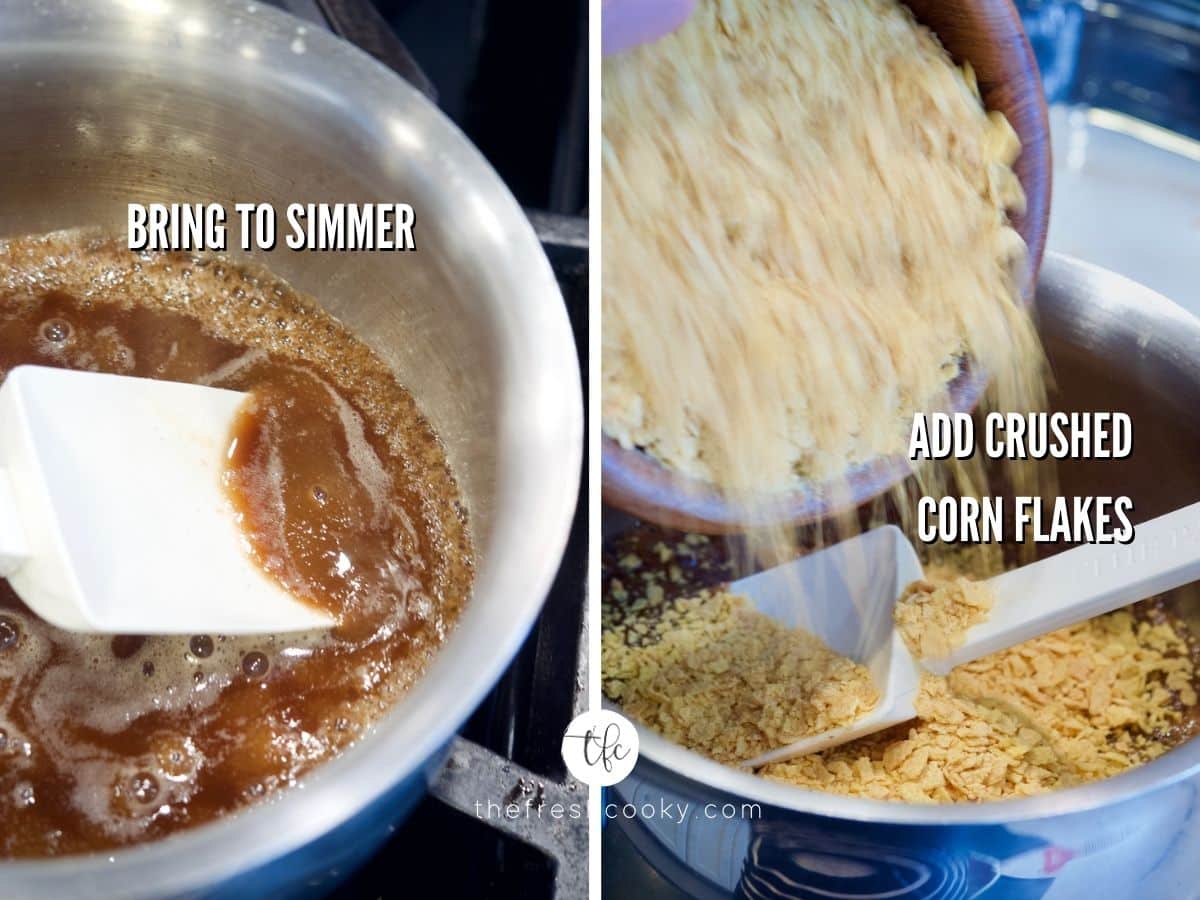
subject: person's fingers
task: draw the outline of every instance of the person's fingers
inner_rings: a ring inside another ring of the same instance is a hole
[[[692,14],[696,0],[602,0],[602,53],[607,54],[618,52],[642,43],[656,39],[678,28]]]

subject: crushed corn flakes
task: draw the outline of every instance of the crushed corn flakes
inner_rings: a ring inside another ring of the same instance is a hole
[[[1151,623],[1123,610],[1052,633],[955,669],[947,678],[925,676],[917,703],[918,721],[825,752],[768,766],[759,774],[795,785],[872,798],[937,803],[992,800],[1031,795],[1111,776],[1161,755],[1185,735],[1184,708],[1196,704],[1188,642],[1177,627],[1167,622]]]
[[[653,624],[631,619],[622,629],[606,631],[602,639],[605,693],[628,712],[672,740],[704,752],[721,762],[736,763],[805,736],[852,722],[873,708],[880,697],[866,668],[828,649],[819,639],[805,632],[786,628],[753,609],[745,598],[722,592],[706,592],[665,605],[660,591],[651,587],[649,604],[659,608]]]
[[[1192,735],[1196,714],[1195,647],[1183,625],[1164,615],[1159,600],[1152,600],[1061,630],[955,669],[947,678],[925,676],[917,704],[918,720],[837,748],[765,767],[758,774],[794,785],[848,795],[922,803],[977,802],[1037,794],[1113,775],[1159,756]],[[617,592],[612,578],[604,607],[603,680],[605,693],[631,714],[670,739],[724,762],[741,761],[805,732],[862,715],[876,699],[854,679],[867,673],[806,635],[789,632],[752,610],[746,602],[714,588],[694,596],[646,568]],[[721,559],[708,560],[699,545],[686,545],[687,555],[662,561],[681,564],[709,580],[727,571]],[[811,679],[821,671],[835,674],[829,693],[818,692]],[[971,571],[982,578],[993,571]]]
[[[944,569],[928,569],[925,578],[909,585],[894,607],[894,619],[897,629],[911,653],[919,659],[945,657],[964,643],[967,629],[987,619],[993,604],[993,596],[985,583],[969,579]]]

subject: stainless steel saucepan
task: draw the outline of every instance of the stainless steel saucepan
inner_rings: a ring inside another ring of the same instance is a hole
[[[1102,896],[1111,900],[1194,897],[1200,840],[1200,741],[1192,739],[1148,764],[1109,779],[1031,798],[949,806],[915,805],[832,795],[780,784],[708,760],[643,729],[635,774],[612,790],[611,821],[662,877],[694,897],[792,897],[966,900],[1040,897],[1057,900]],[[1135,522],[1151,518],[1200,499],[1200,320],[1161,296],[1122,277],[1060,255],[1047,255],[1037,290],[1038,322],[1057,381],[1053,405],[1067,411],[1120,410],[1132,415],[1135,449],[1127,460],[1058,463],[1063,495],[1130,495],[1135,503]],[[1200,583],[1169,593],[1168,605],[1195,630],[1200,628]]]
[[[264,202],[407,202],[416,208],[417,253],[296,253],[277,249],[262,260],[352,328],[390,363],[442,436],[468,505],[478,552],[475,596],[427,674],[358,746],[313,773],[300,788],[239,814],[160,842],[100,856],[0,864],[0,895],[11,897],[283,896],[362,854],[419,795],[453,733],[499,677],[531,626],[557,566],[577,496],[582,447],[581,379],[562,298],[542,250],[517,203],[477,151],[420,93],[355,48],[268,7],[234,0],[0,0],[0,236],[87,225],[124,227],[128,202]]]

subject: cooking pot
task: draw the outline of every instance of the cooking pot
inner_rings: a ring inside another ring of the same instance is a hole
[[[1110,779],[1031,798],[970,805],[916,805],[838,796],[771,782],[692,753],[643,728],[640,732],[640,757],[633,774],[610,793],[607,826],[621,829],[658,873],[692,896],[872,898],[1067,898],[1103,896],[1108,900],[1195,896],[1200,833],[1200,741],[1187,742],[1152,762]],[[1136,522],[1200,500],[1200,320],[1161,296],[1120,276],[1053,253],[1043,266],[1037,292],[1038,322],[1056,378],[1053,405],[1067,411],[1120,410],[1132,415],[1135,448],[1127,461],[1059,462],[1064,495],[1128,494],[1135,502]],[[1169,606],[1195,629],[1200,626],[1200,584],[1167,594]]]
[[[351,45],[255,2],[163,0],[0,0],[0,236],[95,224],[123,230],[130,202],[270,202],[280,211],[291,202],[406,202],[414,206],[416,253],[330,253],[275,250],[258,258],[353,329],[391,365],[440,434],[468,507],[478,556],[474,596],[426,675],[359,744],[309,775],[302,786],[235,815],[158,842],[102,855],[0,864],[0,893],[5,897],[283,896],[325,883],[371,850],[420,795],[455,731],[502,673],[535,619],[558,564],[577,496],[582,450],[582,384],[562,297],[539,243],[514,199],[478,152],[424,96]]]

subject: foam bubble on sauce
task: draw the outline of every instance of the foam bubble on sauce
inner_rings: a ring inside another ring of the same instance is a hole
[[[69,368],[87,371],[103,371],[118,374],[128,374],[133,372],[136,366],[136,354],[114,327],[105,327],[89,332],[64,319],[56,317],[45,321],[38,330],[33,340],[34,348],[58,364]]]
[[[46,321],[38,332],[48,347],[60,347],[66,344],[72,337],[72,329],[69,323],[62,319],[57,318]]]

